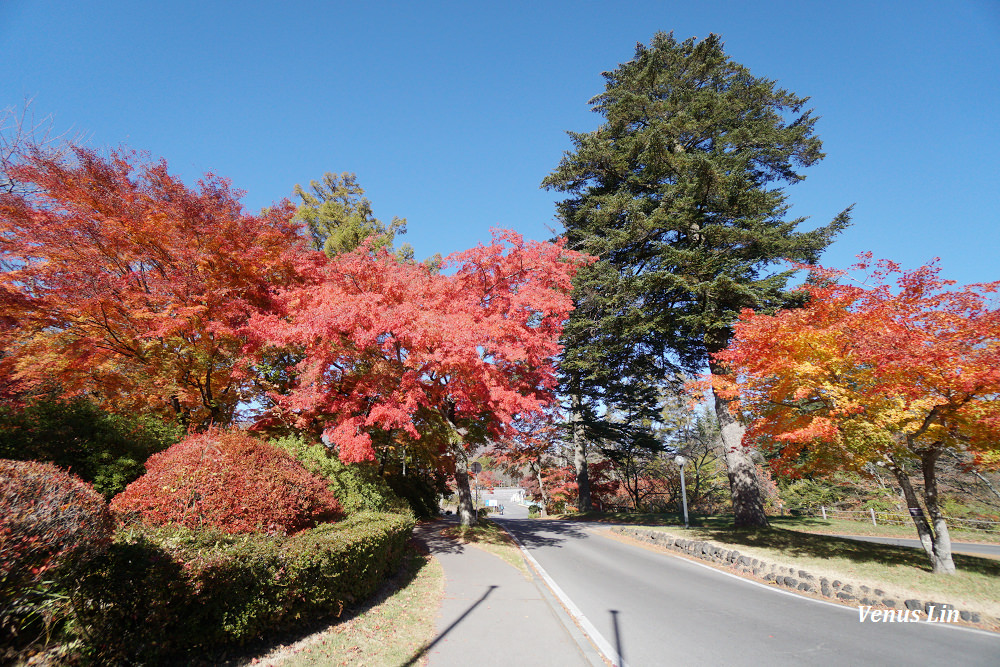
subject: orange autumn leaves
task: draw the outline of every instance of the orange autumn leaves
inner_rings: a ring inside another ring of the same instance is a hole
[[[18,180],[31,185],[30,194],[4,193],[0,197],[0,294],[4,295],[5,316],[0,328],[4,353],[0,374],[25,392],[53,386],[66,395],[86,395],[115,412],[152,412],[190,424],[227,423],[250,384],[237,373],[236,362],[243,344],[242,330],[251,314],[271,308],[272,287],[297,280],[298,249],[304,245],[290,219],[295,210],[287,200],[256,216],[245,213],[226,180],[209,175],[192,189],[168,172],[164,161],[152,162],[133,152],[111,152],[106,158],[93,150],[75,147],[70,160],[37,151],[11,170]]]
[[[994,298],[1000,281],[952,290],[933,265],[906,272],[890,261],[874,262],[867,254],[851,271],[867,273],[870,284],[854,284],[847,272],[813,268],[813,281],[804,288],[810,298],[804,308],[781,311],[773,316],[744,311],[736,325],[732,345],[717,357],[732,371],[728,377],[712,378],[721,395],[739,398],[738,408],[752,419],[745,442],[774,443],[776,469],[785,475],[853,468],[891,456],[904,458],[929,447],[949,446],[970,451],[980,465],[995,462],[1000,433],[1000,315]]]

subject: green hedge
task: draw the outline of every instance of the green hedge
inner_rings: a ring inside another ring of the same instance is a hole
[[[144,463],[150,455],[164,450],[183,436],[183,429],[176,425],[165,424],[150,416],[118,415],[107,413],[84,398],[65,400],[50,397],[37,399],[20,408],[0,404],[0,458],[51,462],[74,473],[89,483],[108,500],[145,472]]]
[[[102,557],[91,562],[72,593],[78,626],[91,658],[103,663],[153,664],[175,660],[194,651],[213,649],[225,644],[241,644],[275,630],[288,629],[311,619],[339,614],[347,604],[368,598],[400,566],[414,522],[409,515],[362,513],[336,524],[326,524],[286,538],[257,535],[229,535],[213,531],[195,531],[178,527],[152,529],[135,527],[121,531],[115,545]]]
[[[394,492],[373,463],[343,464],[335,454],[321,443],[311,443],[299,436],[288,436],[271,440],[271,444],[279,447],[290,453],[310,472],[327,480],[330,488],[347,513],[352,514],[360,512],[404,512],[408,504]]]

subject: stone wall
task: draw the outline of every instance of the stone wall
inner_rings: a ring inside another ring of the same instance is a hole
[[[815,576],[804,570],[780,565],[742,554],[738,551],[725,548],[711,542],[676,537],[662,531],[629,527],[613,527],[611,531],[639,541],[669,550],[680,552],[715,564],[725,566],[738,573],[750,576],[792,590],[824,597],[844,603],[893,609],[917,610],[929,615],[933,606],[935,615],[956,608],[952,605],[937,602],[912,599],[898,600],[877,588]],[[959,615],[963,621],[977,624],[1000,625],[1000,621],[979,612],[959,609]]]

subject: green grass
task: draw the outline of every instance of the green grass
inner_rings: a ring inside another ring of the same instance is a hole
[[[444,529],[442,533],[461,542],[484,550],[500,558],[520,571],[526,576],[530,578],[529,571],[519,548],[510,536],[497,524],[489,520],[485,520],[473,527],[453,526]]]
[[[890,525],[884,524],[874,525],[869,521],[858,521],[832,518],[825,520],[820,517],[768,517],[772,525],[810,533],[872,536],[917,539],[916,527],[912,525]],[[989,533],[981,531],[955,530],[949,527],[949,533],[953,541],[993,544],[1000,543],[1000,533]]]
[[[344,619],[291,645],[282,647],[264,656],[241,664],[283,667],[314,667],[340,665],[386,667],[408,664],[434,636],[436,617],[443,596],[444,578],[440,564],[430,554],[413,551],[401,573],[373,599],[346,614]],[[427,664],[424,658],[412,664],[421,665]]]
[[[655,527],[665,532],[690,539],[710,541],[753,558],[805,570],[815,575],[885,590],[888,597],[900,600],[912,598],[951,603],[959,607],[1000,617],[1000,561],[961,554],[953,555],[958,573],[949,576],[933,574],[928,559],[922,550],[857,541],[778,527],[762,529],[737,529],[730,526],[704,526],[686,529],[678,527]]]

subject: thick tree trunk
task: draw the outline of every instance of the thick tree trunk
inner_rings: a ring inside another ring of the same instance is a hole
[[[769,525],[764,509],[764,504],[756,469],[751,457],[750,450],[742,445],[742,437],[745,430],[729,410],[730,401],[714,395],[715,411],[719,424],[724,454],[731,491],[735,527],[765,527]],[[713,362],[710,367],[712,374],[718,374],[722,371]]]
[[[464,470],[458,470],[455,475],[459,498],[458,509],[458,513],[461,525],[466,526],[473,526],[477,524],[477,519],[472,500],[472,496],[469,483],[469,478]]]
[[[932,565],[933,573],[953,574],[955,569],[951,553],[950,539],[943,517],[941,517],[936,504],[936,482],[934,486],[934,511],[937,515],[934,528],[927,521],[909,477],[903,467],[890,460],[889,468],[899,483],[917,531],[920,542]],[[940,543],[941,534],[935,534],[938,529],[938,520],[944,531],[944,544]],[[925,492],[925,502],[928,496]]]
[[[571,412],[572,434],[574,449],[574,460],[578,490],[578,510],[584,512],[592,509],[587,458],[587,445],[582,422],[582,399],[578,393],[571,397]]]
[[[941,452],[940,446],[936,446],[922,455],[922,471],[924,479],[924,499],[934,530],[934,555],[932,559],[934,573],[955,574],[955,569],[952,554],[950,535],[946,521],[940,510],[936,480],[936,464]]]

